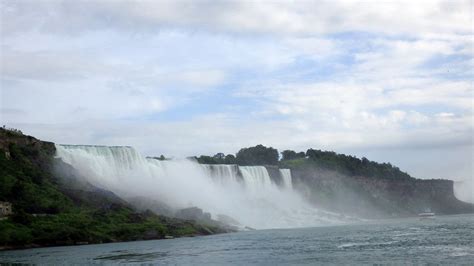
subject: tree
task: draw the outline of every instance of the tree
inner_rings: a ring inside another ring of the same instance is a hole
[[[283,150],[285,151],[281,152],[282,156],[282,160],[292,160],[296,158],[296,152],[292,150]]]
[[[278,165],[278,151],[271,147],[266,147],[262,145],[258,145],[254,147],[244,148],[239,151],[236,156],[236,160],[237,164],[242,165]]]
[[[236,164],[236,157],[234,155],[230,154],[226,155],[224,160],[225,164]]]
[[[202,155],[201,156],[196,158],[199,163],[202,164],[216,164],[216,162],[214,158],[210,156]]]
[[[291,160],[305,158],[305,156],[306,156],[304,152],[300,152],[296,153],[295,151],[290,150],[286,150],[282,152],[281,151],[282,156],[282,160]]]
[[[221,164],[224,163],[225,155],[224,153],[218,153],[213,156],[213,158],[214,158],[216,162]]]

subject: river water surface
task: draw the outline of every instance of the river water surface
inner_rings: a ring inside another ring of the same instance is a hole
[[[0,252],[0,262],[7,263],[62,264],[114,264],[118,263],[143,264],[212,264],[217,265],[238,264],[242,265],[253,264],[267,265],[282,264],[370,264],[378,263],[413,264],[433,263],[438,264],[459,264],[474,265],[474,215],[439,216],[433,220],[420,220],[416,218],[387,220],[339,226],[276,230],[261,230],[200,237],[166,240],[144,241],[92,245],[43,248]]]

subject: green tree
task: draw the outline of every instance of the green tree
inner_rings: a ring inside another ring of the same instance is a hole
[[[236,157],[234,155],[230,154],[226,155],[224,160],[225,164],[236,164]]]
[[[236,162],[240,165],[278,165],[278,151],[271,147],[266,147],[262,145],[257,145],[257,146],[246,148],[241,149],[237,154],[236,158]]]
[[[291,150],[283,150],[285,151],[281,152],[282,156],[282,160],[291,160],[305,158],[305,156],[306,156],[304,152],[300,152],[296,153],[295,151]]]
[[[197,163],[204,164],[217,164],[217,162],[214,157],[209,156],[205,155],[200,155],[202,156],[196,157],[196,160],[199,162]]]
[[[223,164],[225,160],[225,154],[223,153],[218,153],[214,155],[213,158],[217,164]]]

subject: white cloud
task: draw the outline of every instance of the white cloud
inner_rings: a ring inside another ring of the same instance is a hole
[[[190,1],[1,1],[1,40],[1,121],[42,138],[59,142],[122,145],[134,145],[148,155],[160,153],[182,156],[218,152],[235,152],[241,147],[260,143],[284,149],[322,148],[343,151],[393,150],[438,149],[457,154],[460,161],[468,162],[465,153],[455,153],[453,147],[472,147],[473,101],[472,70],[474,66],[470,1],[398,1],[394,2],[340,1],[308,1],[300,2],[266,1],[196,2]],[[159,123],[152,118],[155,114],[171,115]],[[398,162],[409,165],[409,157]],[[198,110],[188,107],[198,102]],[[413,166],[409,166],[417,173],[423,172]],[[473,175],[465,170],[462,175]]]
[[[61,1],[2,1],[3,19],[9,22],[2,28],[3,34],[8,34],[35,29],[66,34],[73,32],[92,30],[99,28],[109,28],[126,29],[131,31],[150,30],[169,27],[188,28],[218,32],[247,33],[293,34],[308,35],[332,32],[369,31],[391,34],[428,32],[429,33],[445,32],[467,33],[471,32],[470,23],[471,19],[470,8],[470,1],[407,1],[385,2],[349,1],[312,1],[296,2],[274,1],[233,1],[229,2],[157,1]]]

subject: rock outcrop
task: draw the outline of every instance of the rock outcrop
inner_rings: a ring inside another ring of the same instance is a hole
[[[397,217],[414,216],[428,208],[438,214],[451,214],[474,213],[474,205],[457,200],[453,191],[453,181],[447,180],[424,180],[412,178],[402,179],[392,179],[380,177],[349,176],[333,171],[309,167],[301,168],[297,167],[291,170],[296,189],[300,190],[314,205],[335,211],[370,218]]]

